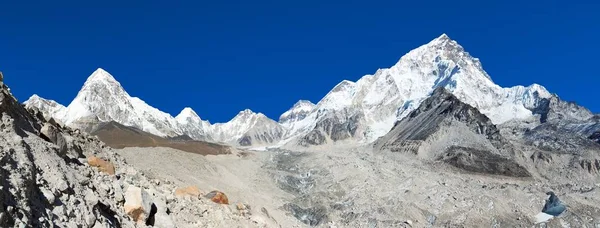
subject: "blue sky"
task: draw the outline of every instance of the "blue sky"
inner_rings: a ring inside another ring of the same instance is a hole
[[[22,102],[34,93],[67,105],[73,99],[87,77],[100,66],[115,76],[132,96],[138,96],[151,105],[175,115],[186,106],[191,106],[202,118],[215,122],[226,122],[243,109],[248,108],[276,119],[300,98],[316,102],[343,79],[356,80],[381,68],[392,66],[405,53],[445,33],[458,42],[474,56],[480,58],[484,68],[496,83],[502,86],[541,84],[564,99],[576,102],[600,113],[597,91],[600,79],[597,69],[600,50],[600,3],[596,1],[370,1],[141,1],[110,1],[41,1],[35,2],[13,1],[0,3],[0,70],[4,72],[7,83]]]

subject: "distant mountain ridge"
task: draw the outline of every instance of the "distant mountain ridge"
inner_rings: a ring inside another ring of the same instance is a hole
[[[461,101],[472,106],[485,115],[495,124],[528,119],[540,114],[540,104],[558,97],[536,83],[527,87],[521,86],[506,88],[498,86],[484,70],[479,59],[473,57],[460,45],[445,34],[441,36],[407,53],[392,67],[378,70],[372,75],[366,75],[355,82],[344,80],[337,85],[316,104],[302,100],[281,115],[279,121],[275,121],[260,113],[256,113],[248,109],[242,111],[229,122],[212,124],[208,121],[202,120],[196,112],[190,108],[184,108],[178,116],[174,117],[147,104],[143,100],[129,95],[112,75],[100,68],[89,77],[75,99],[66,107],[35,95],[25,102],[26,106],[39,108],[44,113],[67,124],[85,129],[102,122],[114,121],[127,126],[131,126],[162,137],[171,137],[186,135],[197,140],[222,142],[238,146],[308,146],[350,141],[361,143],[370,143],[389,132],[397,121],[402,119],[414,110],[438,88],[443,87]],[[581,114],[580,118],[589,118],[592,114]]]

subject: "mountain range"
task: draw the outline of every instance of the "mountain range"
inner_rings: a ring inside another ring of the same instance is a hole
[[[592,137],[600,129],[599,118],[583,107],[563,101],[540,85],[518,86],[504,88],[494,83],[491,78],[483,69],[481,62],[456,42],[443,33],[442,35],[402,56],[398,62],[389,68],[379,69],[372,75],[365,75],[356,82],[345,80],[339,83],[316,104],[303,100],[297,102],[276,121],[248,109],[241,111],[230,122],[213,124],[203,119],[191,108],[185,108],[175,117],[151,106],[139,98],[130,96],[116,79],[108,72],[100,68],[91,74],[73,101],[66,107],[56,102],[33,95],[24,104],[30,108],[37,108],[44,114],[67,125],[90,131],[101,123],[114,122],[131,127],[162,137],[175,137],[184,135],[196,140],[218,142],[238,146],[310,146],[341,143],[370,143],[389,133],[398,121],[403,119],[416,109],[439,88],[443,88],[454,97],[477,110],[494,125],[508,125],[536,120],[538,125],[545,123],[549,119],[561,119],[560,127],[579,134],[583,137]]]

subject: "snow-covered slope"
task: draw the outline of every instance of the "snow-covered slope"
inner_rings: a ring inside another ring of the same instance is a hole
[[[317,127],[321,125],[335,125],[345,135],[350,135],[355,139],[367,142],[372,141],[388,132],[396,121],[402,118],[414,109],[438,87],[446,88],[462,101],[475,107],[491,119],[493,123],[498,124],[514,119],[526,118],[532,115],[531,110],[541,98],[547,98],[552,95],[543,87],[535,84],[527,87],[519,86],[508,88],[503,88],[495,84],[483,69],[479,60],[471,56],[457,43],[444,34],[430,42],[407,53],[396,64],[390,68],[378,70],[374,75],[367,75],[355,82],[345,80],[340,83],[320,101],[312,112],[304,119],[294,124],[289,134],[300,140],[300,144],[315,144],[310,138],[331,138],[331,134],[340,134],[339,132],[327,133]],[[349,126],[365,127],[361,132],[348,132],[357,129]],[[319,140],[315,143],[324,142],[329,140]],[[351,118],[357,116],[364,116],[360,118]],[[358,121],[353,123],[343,121]]]
[[[194,110],[189,107],[185,107],[175,118],[182,133],[189,136],[194,139],[212,141],[212,137],[210,136],[211,132],[211,125],[208,121],[202,120]]]
[[[65,124],[75,126],[81,125],[80,120],[90,119],[90,117],[97,118],[99,122],[105,122],[114,121],[128,126],[132,126],[150,133],[161,136],[175,136],[181,133],[178,129],[177,122],[173,117],[147,104],[139,98],[131,97],[114,77],[103,69],[99,68],[91,74],[76,97],[67,108],[65,114],[61,119]],[[86,122],[85,124],[94,124]]]
[[[98,67],[88,78],[74,100],[66,107],[55,102],[46,100],[35,95],[25,102],[26,105],[36,107],[44,112],[68,125],[84,129],[90,129],[101,122],[105,122],[114,121],[127,126],[131,126],[156,135],[166,137],[179,136],[177,135],[186,134],[195,139],[206,139],[207,131],[209,131],[209,123],[200,119],[191,108],[185,108],[180,115],[176,118],[149,105],[139,98],[130,96],[116,79],[111,74]]]
[[[289,125],[302,120],[309,114],[313,111],[316,105],[311,102],[307,100],[301,100],[294,104],[292,108],[285,112],[280,116],[279,123],[286,127],[290,127]]]
[[[213,125],[211,135],[215,140],[232,144],[237,145],[247,146],[251,145],[272,144],[279,141],[282,137],[284,132],[284,128],[276,122],[270,119],[261,113],[256,113],[248,109],[247,109],[240,112],[230,121],[226,123],[217,123]]]
[[[196,139],[211,140],[238,145],[271,144],[317,145],[345,140],[366,143],[371,142],[390,131],[394,124],[420,105],[437,87],[443,87],[463,102],[472,106],[488,117],[495,124],[501,124],[510,120],[531,118],[542,100],[553,97],[544,87],[537,84],[504,88],[494,83],[483,69],[479,60],[473,57],[456,42],[444,34],[430,42],[407,53],[392,67],[378,70],[372,75],[366,75],[355,82],[344,80],[337,85],[315,105],[308,101],[299,101],[292,108],[281,115],[279,123],[268,118],[264,115],[247,110],[241,112],[229,122],[213,124],[202,120],[193,110],[186,108],[176,118],[150,106],[138,98],[131,98],[116,80],[106,71],[99,69],[92,74],[73,102],[63,112],[51,105],[36,104],[47,109],[61,120],[71,125],[83,124],[88,125],[97,122],[114,121],[162,136],[188,135]]]
[[[33,94],[28,100],[24,102],[26,108],[34,108],[40,110],[44,116],[48,118],[57,116],[64,115],[65,111],[66,111],[66,107],[60,104],[53,100],[48,100],[40,97],[36,94]]]
[[[27,101],[26,105],[37,108],[68,125],[86,130],[91,130],[100,123],[113,121],[127,126],[134,127],[149,133],[164,137],[171,137],[186,135],[196,140],[213,141],[245,146],[271,144],[278,142],[285,132],[283,127],[278,123],[270,119],[261,113],[255,113],[249,110],[244,110],[227,123],[219,123],[212,125],[208,121],[202,120],[196,112],[189,107],[185,108],[175,117],[149,105],[139,98],[130,96],[113,76],[104,70],[99,68],[89,77],[76,97],[67,108],[53,101],[46,100],[35,95]],[[301,113],[307,104],[302,104],[299,111]]]

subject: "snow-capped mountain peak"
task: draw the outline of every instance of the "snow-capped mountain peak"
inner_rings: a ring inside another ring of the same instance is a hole
[[[190,107],[186,107],[174,118],[180,123],[185,123],[190,121],[190,120],[194,122],[199,122],[201,119],[197,113],[191,108]]]
[[[540,99],[549,97],[549,93],[540,85],[533,85],[528,87],[518,86],[511,88],[503,88],[494,83],[489,75],[485,72],[479,59],[473,57],[460,45],[446,34],[442,35],[402,56],[396,64],[389,68],[378,69],[373,75],[366,75],[355,82],[344,80],[337,85],[318,103],[316,108],[306,118],[292,125],[291,135],[306,136],[300,144],[318,142],[326,142],[325,138],[345,138],[349,135],[356,136],[358,140],[371,141],[388,132],[397,120],[402,118],[413,110],[438,87],[444,87],[462,101],[478,109],[490,118],[495,125],[514,119],[526,118],[532,115],[531,108]],[[331,126],[339,128],[341,132],[331,131]]]
[[[54,116],[60,115],[64,115],[65,110],[66,112],[66,107],[60,104],[53,100],[49,100],[42,98],[36,94],[33,94],[29,99],[24,102],[25,106],[28,108],[35,108],[41,111],[43,115],[47,118],[56,117]]]
[[[275,143],[281,139],[286,142],[298,142],[305,145],[351,139],[363,142],[369,142],[387,133],[397,120],[401,119],[421,104],[436,88],[443,87],[461,101],[472,106],[487,116],[495,125],[514,119],[528,118],[533,115],[532,110],[543,99],[553,96],[543,87],[537,84],[504,88],[494,83],[489,75],[485,72],[479,59],[473,57],[459,44],[445,33],[429,42],[408,52],[389,68],[381,68],[371,75],[365,75],[355,82],[348,80],[341,81],[315,105],[309,101],[299,101],[280,116],[279,123],[272,120],[263,114],[247,109],[241,111],[227,123],[219,123],[212,125],[207,121],[202,120],[191,108],[185,108],[175,117],[154,108],[138,98],[131,97],[111,74],[100,68],[92,73],[77,96],[69,106],[59,113],[65,113],[61,117],[66,124],[111,121],[115,121],[128,126],[132,126],[160,136],[168,136],[185,134],[196,139],[212,139],[217,141],[242,145],[249,145],[265,143]],[[40,102],[33,102],[39,98],[32,97],[30,104],[45,104],[37,106],[56,106]]]
[[[130,96],[113,76],[102,68],[97,68],[88,78],[74,100],[68,106],[65,113],[62,117],[63,122],[68,125],[73,125],[77,127],[85,128],[98,122],[103,122],[114,121],[127,126],[131,126],[159,136],[172,136],[179,135],[181,132],[177,126],[177,122],[172,116],[157,109],[149,105],[141,99]]]
[[[432,40],[429,44],[429,45],[437,43],[442,43],[446,42],[451,41],[450,37],[445,33],[442,33],[440,36]]]
[[[53,107],[56,106],[61,107],[65,107],[53,100],[51,100],[45,99],[36,94],[33,94],[29,99],[24,102],[24,104],[38,106],[37,104],[48,105]]]
[[[336,110],[351,105],[355,94],[356,88],[357,83],[348,80],[344,80],[337,84],[316,106],[320,109],[327,109]]]
[[[194,139],[208,140],[212,140],[211,133],[211,124],[207,121],[202,120],[196,112],[190,107],[186,107],[175,117],[175,121],[176,120],[182,133],[189,136]]]
[[[246,116],[256,114],[258,114],[249,109],[245,109],[241,111],[238,114],[238,116]]]
[[[86,85],[97,83],[102,83],[108,85],[118,86],[121,87],[121,85],[110,73],[105,70],[101,68],[97,68],[88,78],[84,84],[84,89]]]
[[[316,105],[311,102],[307,100],[301,100],[294,104],[292,108],[285,112],[280,116],[279,123],[286,125],[299,121],[303,119],[315,109]]]
[[[99,123],[104,122],[114,121],[124,125],[134,127],[159,136],[168,137],[187,135],[194,139],[205,140],[213,140],[231,143],[237,143],[241,137],[246,137],[244,143],[272,143],[281,137],[283,130],[281,126],[261,113],[256,113],[248,109],[241,111],[229,122],[212,125],[207,121],[202,120],[193,109],[186,107],[175,117],[149,105],[140,98],[130,96],[116,79],[110,73],[99,67],[87,79],[74,100],[66,107],[52,101],[48,101],[35,95],[26,103],[30,106],[40,107],[54,117],[68,125],[86,130],[90,130]]]

